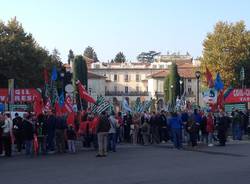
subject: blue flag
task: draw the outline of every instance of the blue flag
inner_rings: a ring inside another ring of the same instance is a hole
[[[222,81],[219,73],[218,72],[214,83],[214,88],[218,91],[222,90],[224,87],[224,85]]]
[[[132,112],[131,108],[130,108],[126,99],[124,99],[122,105],[123,111],[128,112]]]
[[[62,107],[63,107],[64,103],[64,94],[63,91],[59,97],[59,106]]]
[[[55,65],[52,70],[51,80],[54,81],[58,80],[57,79],[57,71]]]

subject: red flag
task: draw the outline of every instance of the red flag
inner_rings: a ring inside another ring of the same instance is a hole
[[[88,94],[84,87],[79,80],[78,80],[76,84],[77,84],[78,90],[80,97],[81,98],[88,102],[93,103],[97,102],[96,101],[93,97]]]
[[[52,107],[51,106],[51,102],[50,98],[48,98],[46,103],[44,107],[45,112],[46,111],[50,111]]]
[[[69,113],[73,112],[73,104],[71,99],[70,96],[67,96],[64,103],[63,112],[68,112]]]
[[[44,78],[45,84],[48,84],[49,81],[48,76],[48,72],[46,68],[44,68]]]
[[[39,149],[39,147],[37,135],[34,135],[33,145],[34,147],[34,151],[37,156]]]
[[[69,125],[73,125],[74,126],[75,115],[74,112],[72,112],[68,114],[67,119],[67,124]]]
[[[56,115],[61,115],[62,114],[62,110],[57,100],[55,103],[55,107]]]
[[[210,87],[208,88],[212,88],[214,84],[213,83],[213,78],[211,73],[206,66],[206,70],[205,77],[206,75],[207,85]]]
[[[34,102],[34,106],[33,110],[37,116],[38,115],[41,114],[43,109],[43,100],[40,98],[36,96],[35,97]]]
[[[219,94],[217,98],[217,105],[218,109],[224,110],[224,97],[222,89],[219,93]]]

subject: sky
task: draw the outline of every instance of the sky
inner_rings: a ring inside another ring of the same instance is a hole
[[[51,51],[55,48],[59,50],[63,62],[66,62],[69,49],[73,50],[75,55],[82,54],[87,45],[94,48],[100,61],[105,61],[113,59],[118,52],[121,50],[129,61],[135,61],[138,54],[152,50],[165,54],[168,52],[179,52],[185,54],[187,51],[195,58],[202,55],[202,44],[208,32],[212,32],[216,22],[221,21],[236,22],[234,21],[244,20],[248,30],[250,25],[250,0],[144,0],[42,0],[0,0],[0,19],[5,22],[15,16],[22,24],[26,32],[32,33],[39,45]]]

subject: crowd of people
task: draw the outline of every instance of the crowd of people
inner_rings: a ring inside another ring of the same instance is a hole
[[[61,154],[67,152],[72,153],[76,153],[79,148],[79,142],[80,146],[97,149],[97,157],[103,157],[107,156],[108,152],[117,152],[116,145],[123,143],[138,144],[145,145],[165,143],[172,141],[175,149],[182,149],[184,143],[191,147],[195,147],[199,144],[210,146],[218,145],[222,147],[226,145],[228,135],[231,134],[234,140],[242,140],[242,135],[250,133],[249,120],[249,115],[247,111],[243,112],[233,108],[231,114],[221,111],[216,113],[195,109],[194,111],[186,110],[178,112],[166,112],[163,110],[157,113],[153,112],[133,113],[128,112],[124,114],[120,112],[117,113],[113,112],[108,113],[104,111],[99,115],[89,112],[79,113],[75,119],[75,122],[68,124],[66,115],[55,115],[54,111],[45,112],[37,116],[31,113],[27,113],[21,118],[17,112],[12,119],[9,113],[0,114],[0,155],[10,157],[13,151],[20,154],[24,153],[28,156],[52,154],[55,153]]]

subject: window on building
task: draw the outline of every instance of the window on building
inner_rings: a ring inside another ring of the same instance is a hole
[[[125,93],[128,93],[128,86],[125,86]]]
[[[188,82],[191,82],[191,79],[188,79]]]
[[[140,75],[138,74],[136,74],[136,82],[139,82],[140,80]]]
[[[140,90],[139,86],[136,86],[136,92],[139,92]]]
[[[124,76],[124,81],[127,82],[129,81],[129,76],[130,75],[126,74]]]
[[[160,65],[159,68],[162,69],[164,68],[164,65]]]
[[[99,69],[100,68],[100,64],[95,64],[95,68]]]
[[[188,94],[191,95],[192,94],[192,90],[191,87],[188,87]]]
[[[107,91],[107,86],[105,86],[105,91]]]
[[[157,65],[154,65],[151,67],[156,68],[157,68]]]
[[[117,86],[114,86],[114,91],[117,92]]]
[[[158,91],[159,92],[163,92],[164,90],[163,91],[164,85],[164,81],[158,81],[158,87],[157,85]]]
[[[118,77],[117,74],[114,74],[114,81],[118,81]]]

